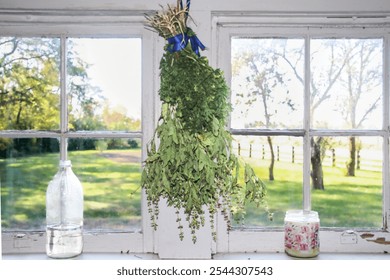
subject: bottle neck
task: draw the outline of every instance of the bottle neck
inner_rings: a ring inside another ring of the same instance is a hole
[[[62,170],[70,169],[72,166],[71,161],[69,160],[60,160],[59,165],[59,169]]]

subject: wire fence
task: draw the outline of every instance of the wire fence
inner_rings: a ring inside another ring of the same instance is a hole
[[[356,149],[356,169],[360,170],[377,171],[382,171],[382,155],[381,151],[369,149]],[[263,144],[256,144],[241,142],[236,142],[234,146],[235,152],[242,157],[266,160],[271,160],[271,154],[269,145]],[[274,155],[276,162],[283,162],[295,164],[303,164],[303,151],[302,147],[285,145],[273,145]],[[329,167],[346,168],[346,164],[350,159],[350,151],[345,148],[333,148],[325,151],[325,153],[321,165]]]

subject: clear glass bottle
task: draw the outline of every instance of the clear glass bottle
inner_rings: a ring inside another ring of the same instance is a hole
[[[58,171],[48,186],[46,194],[46,231],[47,235],[46,248],[46,252],[49,257],[56,258],[70,258],[81,254],[83,247],[83,189],[79,180],[73,172],[71,166],[71,161],[67,160],[61,160]]]

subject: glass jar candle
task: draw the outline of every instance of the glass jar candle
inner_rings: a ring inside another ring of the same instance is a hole
[[[293,210],[286,212],[285,221],[285,251],[288,255],[296,257],[314,257],[318,255],[320,246],[319,237],[320,220],[317,212],[313,211]]]

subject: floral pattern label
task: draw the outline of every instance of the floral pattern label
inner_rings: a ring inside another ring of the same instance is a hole
[[[292,256],[301,257],[316,257],[319,253],[319,222],[305,222],[289,221],[285,221],[285,249],[286,253]]]

